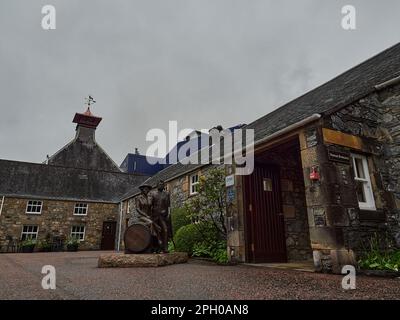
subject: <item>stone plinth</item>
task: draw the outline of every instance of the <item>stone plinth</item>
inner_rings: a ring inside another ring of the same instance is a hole
[[[174,264],[182,263],[186,263],[188,260],[188,254],[181,252],[176,252],[172,253],[152,254],[127,254],[121,253],[105,254],[100,256],[98,262],[98,268],[122,268],[145,267],[157,267]]]

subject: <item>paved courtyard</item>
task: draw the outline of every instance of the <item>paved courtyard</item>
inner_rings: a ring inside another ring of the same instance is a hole
[[[219,266],[211,263],[193,260],[185,264],[156,268],[108,269],[97,269],[97,258],[102,252],[63,252],[61,253],[0,254],[0,299],[400,299],[400,279],[388,279],[357,276],[357,290],[346,291],[341,288],[341,276],[240,265],[236,266]],[[42,275],[41,271],[42,265],[52,265],[56,268],[57,290],[43,290],[41,286]]]

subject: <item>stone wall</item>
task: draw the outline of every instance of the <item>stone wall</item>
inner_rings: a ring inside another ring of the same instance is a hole
[[[342,265],[355,263],[357,258],[364,250],[372,236],[376,233],[395,241],[400,245],[399,193],[400,129],[399,115],[400,105],[400,86],[380,90],[363,98],[323,118],[319,124],[305,129],[302,136],[302,156],[311,239],[316,269],[339,272]],[[352,164],[350,160],[350,153],[362,154],[367,157],[376,210],[360,210],[357,197]],[[320,181],[311,182],[308,175],[314,166],[320,174]],[[324,135],[329,135],[324,128],[331,129],[336,141],[332,141]],[[341,161],[333,159],[335,154],[342,155],[349,160]]]
[[[36,225],[39,227],[38,240],[44,240],[47,234],[63,236],[67,237],[70,236],[72,226],[77,225],[85,225],[85,239],[81,242],[79,250],[95,250],[100,249],[102,233],[103,221],[117,221],[118,213],[118,204],[98,203],[94,203],[88,202],[88,212],[86,216],[77,216],[73,214],[76,202],[68,201],[47,200],[43,199],[42,213],[38,215],[32,214],[26,214],[27,201],[31,199],[21,198],[13,198],[5,197],[2,213],[0,217],[0,247],[7,245],[6,237],[11,236],[20,240],[23,225]]]
[[[360,100],[333,114],[326,124],[336,130],[363,137],[363,151],[370,155],[370,165],[371,181],[374,191],[377,212],[361,212],[356,208],[351,208],[350,224],[345,230],[345,240],[350,247],[354,247],[357,251],[361,251],[364,243],[376,232],[384,233],[387,229],[390,238],[400,246],[400,124],[400,85],[384,89]]]

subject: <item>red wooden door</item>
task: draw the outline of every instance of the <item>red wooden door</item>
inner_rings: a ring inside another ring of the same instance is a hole
[[[101,245],[101,250],[114,250],[115,248],[116,225],[116,221],[104,221],[103,224],[102,236]]]
[[[281,193],[280,184],[279,168],[275,166],[256,166],[252,175],[246,177],[245,184],[246,227],[246,234],[247,260],[250,262],[287,262],[286,249],[286,242],[284,222],[284,218],[282,212]]]

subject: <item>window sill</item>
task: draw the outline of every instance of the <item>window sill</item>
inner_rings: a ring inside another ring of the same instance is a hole
[[[360,221],[373,221],[382,222],[386,221],[386,216],[382,210],[372,210],[360,209],[359,218]]]
[[[40,213],[27,212],[24,214],[29,215],[41,215],[41,213]]]

